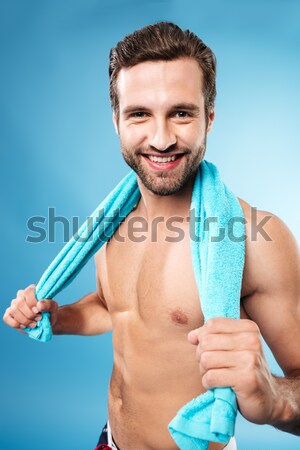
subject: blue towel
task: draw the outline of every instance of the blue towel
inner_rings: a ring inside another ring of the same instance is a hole
[[[221,180],[216,167],[212,163],[202,162],[196,177],[192,195],[191,208],[194,212],[192,217],[201,218],[190,223],[191,228],[195,230],[195,239],[190,240],[193,266],[196,282],[201,301],[201,306],[205,321],[210,318],[217,317],[228,317],[238,319],[240,315],[240,295],[245,256],[244,223],[243,211],[237,199],[228,189]],[[236,397],[231,388],[215,388],[197,397],[181,408],[174,419],[169,423],[169,430],[173,438],[181,450],[207,450],[210,441],[216,442],[227,443],[234,434],[234,429],[237,410]]]
[[[239,318],[241,286],[245,253],[243,212],[237,199],[224,184],[221,180],[217,169],[212,163],[202,161],[198,169],[192,193],[190,225],[190,239],[193,267],[205,321],[213,317],[224,317]],[[111,192],[56,257],[42,276],[36,287],[36,299],[52,298],[72,281],[90,258],[114,233],[120,224],[138,202],[141,196],[135,174],[132,170]],[[236,397],[231,388],[217,388],[209,391],[192,400],[181,409],[167,427],[180,450],[201,450],[207,449],[210,441],[227,443],[233,434],[237,410]],[[52,335],[49,313],[43,313],[42,318],[35,329],[25,328],[30,337],[45,342],[50,340]]]

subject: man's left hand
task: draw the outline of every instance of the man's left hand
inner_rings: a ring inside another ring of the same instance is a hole
[[[270,423],[274,414],[276,399],[275,381],[269,370],[263,351],[260,331],[256,323],[246,319],[214,318],[208,320],[203,326],[198,329],[191,331],[188,335],[189,342],[197,346],[197,356],[203,388],[208,389],[219,387],[232,387],[237,397],[237,401],[240,412],[247,420],[259,424]]]

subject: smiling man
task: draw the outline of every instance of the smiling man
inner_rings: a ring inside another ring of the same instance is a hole
[[[128,68],[124,68],[119,72],[117,88],[119,103],[119,109],[114,114],[114,124],[120,139],[123,156],[128,165],[136,172],[143,186],[149,191],[159,196],[168,196],[181,191],[192,178],[204,155],[206,146],[206,134],[210,129],[215,115],[212,108],[206,118],[202,89],[203,80],[198,62],[194,58],[182,57],[173,61],[147,61]],[[161,201],[168,202],[170,197]]]
[[[96,335],[113,329],[114,365],[109,390],[108,421],[100,437],[97,448],[117,448],[123,450],[178,450],[168,430],[168,424],[182,406],[206,390],[215,387],[232,387],[237,397],[238,408],[245,418],[255,423],[270,425],[300,436],[300,353],[297,345],[300,340],[299,253],[293,236],[280,219],[260,211],[257,219],[265,221],[264,232],[251,241],[251,206],[240,199],[246,221],[246,256],[240,303],[240,320],[217,318],[204,322],[201,305],[194,277],[190,251],[189,221],[191,197],[195,175],[206,151],[206,138],[214,120],[216,62],[212,51],[194,34],[169,23],[161,22],[136,31],[117,44],[110,54],[110,89],[114,125],[119,137],[124,160],[136,172],[141,198],[135,208],[121,224],[116,234],[96,253],[97,290],[71,305],[59,307],[54,300],[36,301],[34,285],[20,291],[4,315],[5,322],[14,328],[35,327],[42,311],[49,311],[54,334]],[[282,379],[271,374],[262,349],[261,335],[265,338],[285,375]],[[133,239],[128,225],[133,220],[156,224],[155,240],[150,226],[145,229],[143,240]],[[166,221],[178,217],[183,239],[166,239],[173,236]],[[211,442],[209,450],[236,449],[235,442],[232,438],[227,445]]]

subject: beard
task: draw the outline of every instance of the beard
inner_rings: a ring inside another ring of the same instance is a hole
[[[168,150],[184,153],[178,166],[173,171],[158,171],[155,173],[148,167],[146,162],[142,161],[142,154],[148,153],[148,149],[143,149],[139,148],[135,150],[127,148],[121,141],[121,149],[124,160],[129,167],[136,173],[145,187],[154,194],[161,196],[166,196],[174,194],[181,190],[195,174],[204,156],[206,148],[206,135],[202,143],[195,151],[188,148],[182,148],[175,146]],[[164,156],[165,152],[161,152],[161,156]]]

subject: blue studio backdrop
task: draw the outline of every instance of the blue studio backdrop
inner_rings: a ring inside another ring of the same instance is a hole
[[[112,123],[108,91],[108,57],[110,48],[126,34],[145,25],[161,20],[172,21],[197,33],[214,51],[218,60],[216,116],[213,132],[209,135],[206,158],[218,166],[227,185],[239,196],[258,208],[275,213],[285,221],[296,237],[300,238],[299,179],[300,29],[299,25],[300,5],[297,1],[263,0],[259,1],[215,0],[210,2],[187,0],[126,1],[118,0],[1,0],[0,7],[0,137],[1,229],[2,245],[0,298],[2,315],[18,290],[38,281],[41,274],[66,241],[129,169],[123,161]],[[0,450],[93,450],[107,414],[107,389],[112,366],[111,334],[89,337],[57,336],[47,345],[35,342],[2,323],[0,327],[1,360],[0,425]],[[235,433],[239,450],[300,450],[299,438],[265,426],[251,424],[239,416]],[[96,289],[94,265],[91,260],[76,280],[56,298],[60,304],[69,303]],[[268,361],[273,372],[280,375],[281,371],[266,346]],[[33,231],[33,222],[40,227]]]

